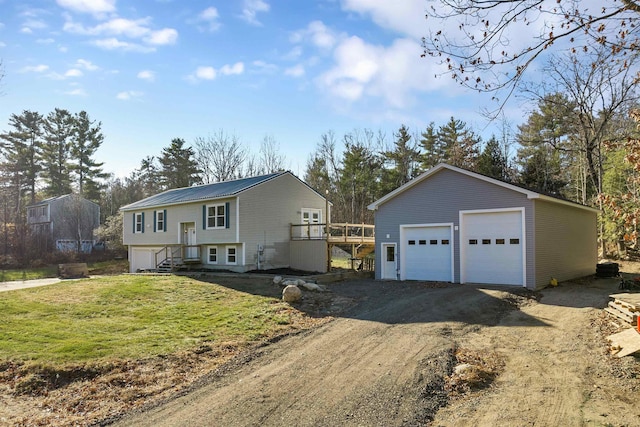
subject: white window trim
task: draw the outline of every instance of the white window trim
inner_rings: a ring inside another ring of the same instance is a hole
[[[238,250],[237,246],[234,245],[230,245],[225,247],[225,261],[227,265],[237,265],[238,263]],[[232,255],[235,257],[235,262],[231,262],[229,261],[230,251],[232,249],[236,252]]]
[[[142,212],[139,212],[135,213],[135,230],[134,234],[142,234],[144,229],[143,217]],[[138,228],[138,224],[140,224],[140,231]]]
[[[218,204],[212,204],[206,205],[206,230],[221,229],[226,229],[226,218],[227,214],[226,209],[226,203],[220,203]],[[217,219],[218,217],[217,212],[217,208],[222,205],[223,211],[223,216],[222,214],[223,222],[223,226],[217,226]],[[216,216],[214,214],[215,222],[216,226],[210,227],[209,224],[209,219],[212,218],[209,214],[209,208],[215,207]]]
[[[165,224],[164,210],[157,210],[156,213],[156,221],[155,228],[156,232],[164,232]],[[162,220],[159,219],[160,215],[162,215]],[[160,222],[162,225],[162,227],[159,226]]]
[[[219,259],[220,255],[218,246],[208,246],[207,248],[207,252],[206,259],[208,264],[219,264]],[[211,249],[215,249],[216,251],[216,261],[211,261],[210,256],[210,251]]]

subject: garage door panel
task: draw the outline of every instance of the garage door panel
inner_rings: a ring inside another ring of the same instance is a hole
[[[451,230],[450,226],[426,226],[424,227],[413,227],[407,228],[404,234],[404,238],[402,256],[402,260],[404,268],[405,279],[410,280],[451,281]]]
[[[464,250],[465,255],[461,266],[465,282],[474,283],[523,285],[523,277],[524,260],[522,247],[523,241],[522,210],[515,211],[463,214],[463,234],[461,238],[461,246]]]

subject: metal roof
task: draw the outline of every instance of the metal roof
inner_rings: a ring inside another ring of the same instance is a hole
[[[122,207],[119,209],[124,211],[171,205],[233,196],[250,188],[290,172],[286,171],[259,176],[216,183],[173,189],[154,195]]]

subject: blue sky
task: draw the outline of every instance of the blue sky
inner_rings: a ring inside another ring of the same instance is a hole
[[[72,112],[87,111],[91,118],[101,122],[105,140],[96,157],[105,163],[105,170],[121,177],[129,174],[145,156],[157,155],[177,136],[189,143],[222,130],[237,137],[256,155],[263,137],[273,137],[286,157],[288,169],[302,176],[306,162],[323,133],[332,130],[339,136],[354,129],[383,130],[391,142],[393,132],[405,123],[413,132],[424,129],[431,121],[443,125],[451,115],[463,120],[482,134],[487,124],[479,112],[482,107],[492,107],[489,95],[465,91],[448,77],[435,78],[440,66],[421,56],[420,38],[428,33],[424,16],[426,0],[404,0],[400,3],[386,0],[241,0],[197,1],[159,0],[129,1],[103,0],[51,0],[27,1],[0,0],[0,52],[5,74],[0,89],[0,131],[8,130],[9,115],[31,109],[46,114],[56,108],[65,108]]]

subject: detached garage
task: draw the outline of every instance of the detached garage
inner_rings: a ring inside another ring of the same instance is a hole
[[[531,289],[546,287],[552,277],[562,281],[593,274],[597,263],[597,209],[542,194],[472,172],[444,164],[439,164],[410,182],[388,194],[368,207],[375,212],[376,258],[376,278],[388,280],[416,280],[524,286]]]

